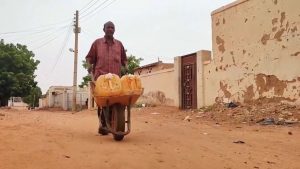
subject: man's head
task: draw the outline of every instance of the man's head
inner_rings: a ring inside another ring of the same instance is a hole
[[[113,37],[115,31],[115,27],[113,23],[114,22],[109,21],[105,23],[104,26],[103,31],[105,32],[105,36],[108,37]]]

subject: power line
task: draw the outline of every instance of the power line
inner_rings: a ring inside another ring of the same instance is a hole
[[[93,0],[90,1],[90,2],[81,9],[79,11],[83,10],[84,8],[90,4]]]
[[[82,30],[87,36],[88,34],[88,37],[92,39],[94,42],[95,40],[94,35],[93,37],[90,33],[86,32],[83,28]],[[86,28],[86,30],[87,30],[87,29]],[[98,37],[98,36],[97,35],[97,37]]]
[[[80,19],[82,19],[94,11],[100,7],[109,0],[105,0],[105,1],[93,10],[91,11],[87,14],[81,17]]]
[[[92,17],[98,13],[103,10],[117,0],[113,0],[113,1],[103,8],[89,17],[82,21],[80,22],[82,23]]]
[[[53,38],[41,45],[32,49],[33,50],[39,49],[40,48],[44,46],[49,43],[55,39],[63,33],[64,33],[64,31],[62,32]]]
[[[86,35],[88,35],[83,29],[82,32],[87,40],[89,40],[88,36]]]
[[[22,32],[34,31],[35,29],[39,29],[45,27],[47,27],[53,25],[58,25],[62,23],[64,23],[70,21],[70,20],[71,19],[67,20],[53,24],[50,24],[45,26],[34,28],[22,30],[19,31],[5,32],[0,33],[1,34],[10,34]],[[53,27],[51,28],[47,28],[46,30],[50,29],[54,28]],[[42,31],[40,30],[35,30],[38,31]]]
[[[94,3],[88,8],[82,12],[80,13],[82,14],[92,7],[92,6],[98,2],[100,0],[98,0]]]
[[[38,32],[22,32],[24,33],[20,32],[21,33],[23,34],[18,34],[5,36],[1,36],[1,38],[14,37],[22,36],[25,35],[23,36],[35,34],[42,33],[50,31],[52,31],[52,29],[48,29],[46,30],[38,30]],[[59,28],[64,28],[69,26],[64,26],[62,27],[56,27]],[[55,27],[54,29],[56,29]]]
[[[26,46],[30,44],[34,43],[43,39],[47,37],[52,36],[52,35],[57,33],[58,32],[62,30],[65,30],[62,32],[66,32],[64,31],[68,29],[69,28],[65,29],[60,29],[56,31],[55,32],[48,35],[35,41],[33,41],[31,42],[26,44]]]
[[[98,37],[100,37],[89,30],[85,28],[83,29],[85,29],[90,33],[95,36]]]
[[[49,75],[48,78],[49,76],[48,81],[51,76],[54,71],[55,73],[55,71],[57,67],[60,63],[62,56],[64,53],[66,45],[68,44],[71,36],[70,37],[71,33],[69,33],[69,36],[61,52],[60,58],[59,56],[57,63],[54,65],[54,68],[52,72],[51,71]]]
[[[38,35],[36,34],[45,33],[45,31],[39,31],[41,32],[36,32],[32,33],[28,36],[24,36],[20,38],[12,40],[7,43],[9,43],[19,40],[29,38],[27,37],[32,37]],[[62,30],[64,28],[69,27],[67,26],[63,27],[62,27],[58,30]]]
[[[67,33],[63,43],[57,56],[55,59],[55,60],[51,66],[49,71],[46,76],[47,76],[45,80],[41,83],[47,82],[47,81],[51,76],[55,69],[57,64],[61,57],[63,53],[63,52],[68,40],[69,40],[71,33],[71,29],[72,27],[70,26],[68,33]]]

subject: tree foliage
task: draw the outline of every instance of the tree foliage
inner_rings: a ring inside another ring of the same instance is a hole
[[[34,60],[34,54],[31,50],[30,52],[25,45],[17,44],[16,45],[12,44],[5,44],[3,39],[1,39],[0,44],[0,101],[2,106],[7,105],[7,100],[11,97],[25,97],[30,95],[31,90],[37,86],[37,82],[34,81],[35,76],[34,73],[37,67],[40,62],[38,60]]]
[[[39,105],[39,100],[42,96],[42,92],[40,88],[41,87],[36,86],[38,87],[31,88],[33,89],[29,92],[31,93],[25,97],[22,98],[24,103],[26,103],[31,107],[38,107]]]
[[[136,58],[135,56],[131,55],[129,56],[127,56],[127,65],[129,73],[130,74],[134,74],[134,69],[140,66],[140,62],[143,61],[143,58]],[[84,88],[83,87],[88,85],[88,82],[92,80],[90,74],[89,74],[85,76],[84,75],[83,80],[79,86],[80,88]],[[83,59],[82,64],[82,65],[87,71],[87,64]],[[124,67],[122,67],[121,70],[121,76],[125,75]],[[126,50],[125,50],[126,52],[128,51]]]
[[[129,73],[130,74],[134,74],[134,69],[140,67],[140,62],[143,61],[143,58],[136,58],[135,56],[131,55],[127,57],[127,65]],[[124,67],[122,67],[121,70],[121,76],[125,75]]]

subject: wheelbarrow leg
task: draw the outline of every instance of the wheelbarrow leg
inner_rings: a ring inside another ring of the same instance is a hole
[[[102,111],[104,110],[99,107],[98,108],[98,114],[99,124],[98,133],[102,135],[108,135],[108,133],[109,133],[107,128],[105,119],[104,114]]]

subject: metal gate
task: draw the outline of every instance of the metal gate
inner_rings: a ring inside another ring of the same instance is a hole
[[[183,56],[182,59],[182,84],[182,108],[185,109],[196,109],[197,107],[197,69],[196,58],[196,54],[189,54],[191,55]]]
[[[88,97],[88,93],[77,93],[76,96],[76,105],[77,109],[82,110],[86,103],[85,103]],[[72,110],[72,107],[73,95],[72,93],[68,93],[67,96],[67,103],[66,101],[67,105],[65,106],[67,106],[67,110]]]

